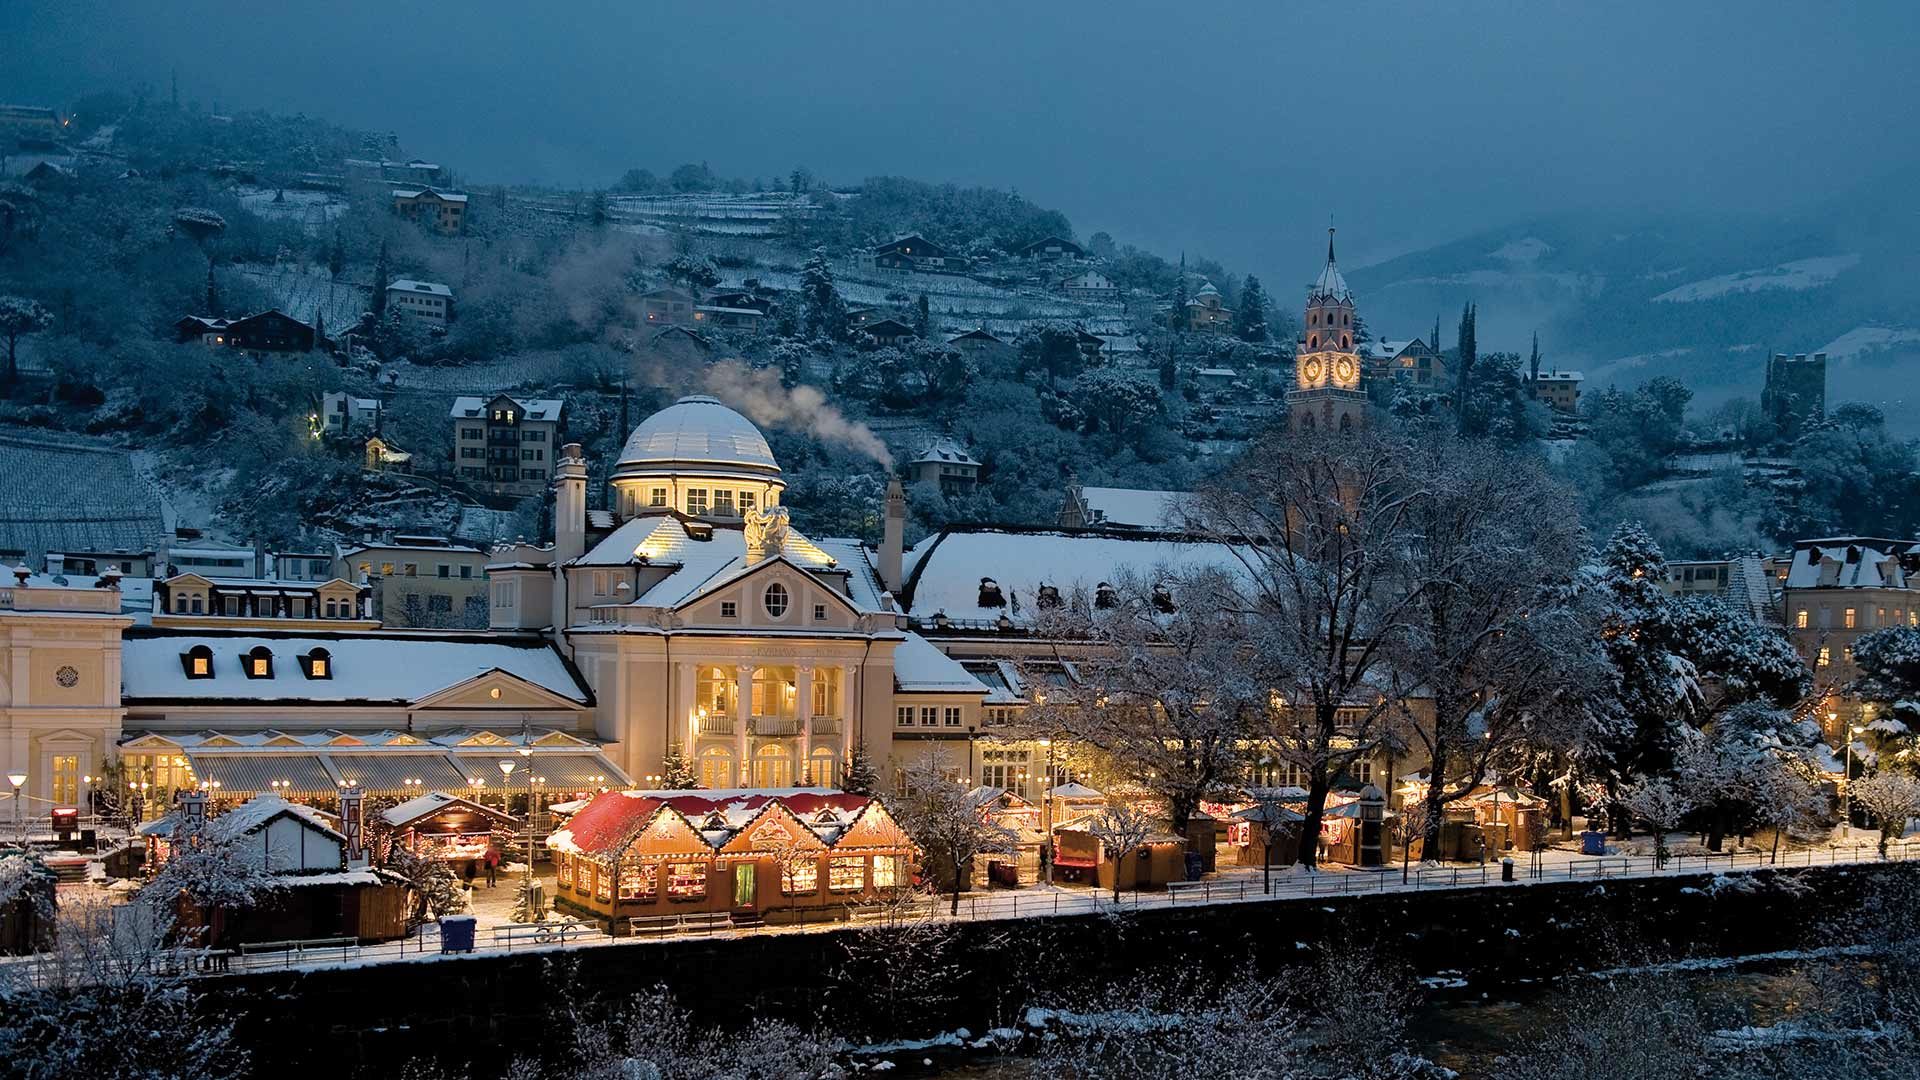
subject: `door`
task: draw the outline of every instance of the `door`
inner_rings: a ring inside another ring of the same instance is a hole
[[[733,906],[737,908],[753,908],[755,904],[755,897],[757,870],[757,864],[751,861],[736,863],[734,867],[734,891]]]

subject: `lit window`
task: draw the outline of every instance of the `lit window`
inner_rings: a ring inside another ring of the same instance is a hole
[[[1816,662],[1817,666],[1822,667],[1828,666],[1831,661],[1830,647],[1824,645],[1819,648]]]
[[[619,884],[619,898],[624,901],[654,898],[657,892],[658,864],[650,863],[629,863],[622,866]]]
[[[1805,609],[1801,609],[1797,611],[1795,620],[1796,628],[1801,629],[1806,629],[1809,625],[1809,612]]]
[[[829,890],[835,892],[848,892],[861,890],[865,883],[866,858],[857,856],[837,856],[831,858],[829,864]]]
[[[819,866],[816,858],[809,856],[795,856],[787,861],[782,867],[782,892],[787,895],[812,895],[818,891],[818,874]]]
[[[686,513],[697,516],[706,514],[708,506],[708,490],[703,488],[692,488],[687,490],[686,501]]]
[[[1856,628],[1857,618],[1856,609],[1849,607],[1844,610],[1843,623],[1844,628],[1848,629],[1852,629]]]
[[[707,889],[707,867],[705,863],[689,862],[669,864],[668,871],[667,894],[674,899],[695,899],[705,897]]]
[[[902,883],[904,876],[901,871],[901,856],[873,856],[873,884],[875,888],[887,888],[894,887]]]

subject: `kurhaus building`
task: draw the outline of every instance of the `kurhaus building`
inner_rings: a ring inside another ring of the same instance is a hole
[[[24,772],[31,811],[81,801],[102,779],[154,803],[185,786],[216,782],[229,797],[258,792],[327,793],[343,782],[398,796],[535,783],[554,795],[632,784],[656,787],[670,755],[680,755],[707,789],[834,785],[862,744],[885,779],[931,748],[961,777],[1030,797],[1061,769],[1042,744],[995,737],[1047,681],[1073,682],[1073,643],[1040,640],[1032,631],[1035,613],[1064,596],[1096,596],[1129,573],[1234,562],[1220,547],[1160,529],[949,527],[905,547],[906,497],[897,479],[887,490],[882,543],[805,536],[789,524],[782,471],[761,431],[714,397],[690,396],[654,414],[635,429],[607,473],[607,509],[587,509],[590,467],[578,443],[562,446],[552,462],[553,542],[499,546],[486,567],[486,632],[375,629],[362,617],[327,622],[325,606],[232,615],[210,605],[195,619],[186,581],[188,612],[138,626],[121,613],[114,579],[32,579],[0,592],[0,630],[11,645],[0,657],[0,746],[7,770]],[[1310,292],[1307,335],[1332,366],[1288,395],[1297,422],[1351,426],[1365,394],[1349,370],[1352,301],[1329,257],[1327,272]],[[504,777],[492,769],[511,755],[529,766]]]

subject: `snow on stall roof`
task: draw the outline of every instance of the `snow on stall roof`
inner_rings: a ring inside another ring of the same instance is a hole
[[[1056,587],[1064,598],[1079,588],[1091,594],[1101,582],[1116,582],[1128,572],[1147,576],[1160,566],[1181,573],[1211,566],[1232,569],[1231,554],[1218,545],[1151,534],[1136,536],[1045,531],[974,529],[934,533],[913,548],[910,614],[923,621],[941,611],[954,620],[996,621],[1003,614],[1018,623],[1032,618],[1040,585]],[[997,582],[1008,606],[981,606],[981,579]]]
[[[231,840],[257,830],[283,814],[291,816],[337,840],[344,841],[345,837],[333,827],[332,816],[307,805],[291,802],[273,794],[261,794],[223,813],[209,818],[206,832],[209,837],[219,840]],[[138,831],[143,835],[171,836],[178,823],[178,815],[170,815],[141,826]]]
[[[683,816],[710,847],[718,848],[761,813],[767,803],[778,800],[830,844],[872,798],[815,786],[811,788],[755,788],[700,790],[634,790],[606,792],[591,799],[569,819],[565,828],[554,832],[547,841],[551,848],[582,854],[600,854],[625,842],[665,808]],[[823,811],[830,811],[831,822],[818,822]],[[719,817],[718,828],[706,827],[716,813]]]
[[[490,816],[499,812],[441,791],[433,791],[382,810],[381,816],[390,826],[402,827],[449,806],[474,806]]]
[[[590,695],[557,651],[547,643],[516,644],[498,640],[422,638],[396,634],[281,635],[275,634],[236,635],[137,629],[128,632],[122,647],[122,694],[129,699],[280,700],[413,702],[496,669],[575,702],[590,702]],[[181,657],[193,646],[205,644],[213,651],[213,678],[188,679]],[[275,657],[271,677],[251,678],[243,674],[240,657],[256,647],[266,647]],[[325,648],[331,659],[332,679],[307,679],[296,656]]]
[[[987,693],[991,690],[959,663],[916,634],[909,632],[894,653],[894,674],[895,690],[903,692]]]
[[[1100,799],[1105,797],[1103,793],[1086,785],[1076,782],[1070,782],[1052,787],[1048,793],[1051,797],[1069,799]]]

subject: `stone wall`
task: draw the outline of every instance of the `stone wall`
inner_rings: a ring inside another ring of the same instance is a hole
[[[1878,922],[1860,913],[1920,883],[1920,873],[1906,863],[1709,875],[1332,897],[954,925],[949,933],[875,928],[758,935],[739,939],[643,941],[575,950],[468,956],[321,971],[256,974],[223,979],[209,997],[210,1006],[237,1017],[262,1073],[331,1060],[348,1069],[424,1052],[454,1060],[499,1061],[561,1036],[554,1011],[664,983],[704,1022],[729,1025],[757,1015],[824,1023],[850,1038],[912,1037],[963,1025],[976,1031],[1015,1019],[1035,996],[1134,977],[1142,970],[1168,967],[1227,977],[1248,969],[1271,972],[1318,963],[1324,956],[1366,967],[1399,963],[1418,976],[1457,975],[1472,988],[1680,956],[1733,956],[1862,940]]]

